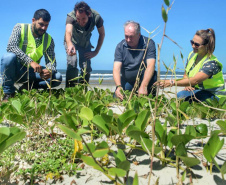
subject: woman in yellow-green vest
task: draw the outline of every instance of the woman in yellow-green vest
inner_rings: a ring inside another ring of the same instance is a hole
[[[20,87],[20,90],[25,89],[38,88],[47,89],[51,84],[53,88],[61,84],[62,79],[62,75],[56,70],[56,64],[54,48],[55,44],[52,38],[46,31],[48,27],[51,17],[48,11],[44,9],[38,9],[34,14],[32,20],[32,24],[16,24],[13,29],[7,48],[7,53],[2,56],[1,63],[2,86],[4,92],[3,101],[7,102],[9,98],[14,97],[16,88],[15,90],[14,83],[20,83],[24,84]],[[45,66],[41,66],[40,62],[43,55],[45,59]],[[55,79],[51,82],[50,84],[51,79]]]
[[[222,70],[223,66],[213,54],[215,47],[215,33],[213,29],[209,28],[209,29],[197,31],[192,40],[190,41],[193,49],[193,51],[189,54],[184,74],[183,79],[177,80],[171,79],[173,80],[164,80],[156,83],[162,88],[172,86],[185,86],[184,90],[178,93],[177,96],[179,98],[183,98],[187,101],[193,101],[191,100],[200,101],[204,101],[209,98],[215,98],[213,97],[219,98],[224,96],[226,97],[225,85]]]

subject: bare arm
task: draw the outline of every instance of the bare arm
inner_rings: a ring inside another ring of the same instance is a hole
[[[175,82],[175,85],[179,86],[194,86],[201,83],[202,82],[210,77],[210,76],[202,72],[198,72],[194,77],[186,78],[184,78],[180,80]],[[158,85],[163,88],[164,87],[168,87],[174,85],[174,84],[171,83],[171,80],[162,80],[164,81],[156,82],[155,85]]]
[[[179,86],[194,86],[202,82],[210,77],[210,76],[202,72],[198,72],[194,77],[189,78],[185,78],[176,82],[176,85]]]
[[[97,45],[95,51],[91,52],[87,52],[85,55],[86,58],[89,59],[90,59],[96,56],[99,52],[102,46],[105,36],[105,30],[103,25],[102,27],[98,28],[98,30],[99,36]]]
[[[153,76],[155,69],[155,59],[147,59],[147,67],[144,74],[143,80],[139,89],[138,92],[139,96],[140,94],[144,94],[147,95],[148,91],[147,92],[147,87],[150,81]]]
[[[67,54],[71,56],[76,55],[76,51],[74,46],[72,42],[72,37],[73,25],[71,24],[66,24],[65,40],[67,45]]]
[[[118,61],[115,61],[114,63],[113,72],[113,76],[116,87],[117,86],[121,85],[121,71],[122,63]],[[116,97],[121,98],[119,99],[123,100],[123,96],[120,91],[122,88],[123,87],[118,87],[115,92]]]

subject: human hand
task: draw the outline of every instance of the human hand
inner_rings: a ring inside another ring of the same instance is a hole
[[[73,44],[71,43],[72,44],[68,44],[67,49],[67,54],[70,56],[76,55],[76,50]]]
[[[187,91],[191,91],[195,90],[195,88],[190,86],[188,86],[183,89]]]
[[[138,96],[143,95],[147,95],[148,94],[147,87],[148,86],[140,86],[140,88],[138,90]]]
[[[50,78],[51,76],[51,72],[48,70],[47,69],[43,69],[41,73],[40,72],[40,76],[41,78],[46,80]]]
[[[117,97],[121,100],[123,100],[123,95],[120,91],[122,90],[122,87],[118,87],[115,92],[116,97]]]
[[[86,59],[90,59],[96,56],[97,54],[97,52],[96,51],[92,51],[90,52],[86,52],[84,55]]]
[[[158,86],[162,89],[166,87],[172,86],[172,84],[170,80],[161,80],[156,82],[152,85]]]
[[[30,63],[30,65],[34,70],[34,72],[41,73],[42,71],[42,66],[37,63],[33,61]]]

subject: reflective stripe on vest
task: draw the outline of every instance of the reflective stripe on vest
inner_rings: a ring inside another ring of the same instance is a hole
[[[20,46],[19,46],[23,52],[27,54],[32,60],[38,63],[40,63],[42,57],[44,52],[46,52],[46,51],[50,45],[51,41],[51,37],[49,34],[45,33],[42,37],[42,42],[41,44],[37,49],[36,45],[35,40],[32,33],[31,28],[31,24],[21,24],[21,33]]]
[[[198,73],[205,63],[209,61],[213,61],[213,60],[217,62],[221,68],[221,71],[214,75],[210,78],[205,80],[201,83],[195,86],[197,88],[202,90],[206,90],[216,95],[226,95],[224,78],[223,77],[222,69],[222,65],[214,55],[213,54],[210,58],[206,55],[199,63],[195,65],[193,69],[191,69],[195,62],[197,55],[197,53],[190,52],[188,59],[188,63],[186,69],[186,73],[189,78],[193,77]]]

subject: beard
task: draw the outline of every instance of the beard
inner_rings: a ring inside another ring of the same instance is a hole
[[[34,24],[33,30],[35,34],[39,37],[40,37],[47,32],[45,31],[47,30],[44,30],[40,28],[38,29],[36,26],[36,24]]]

